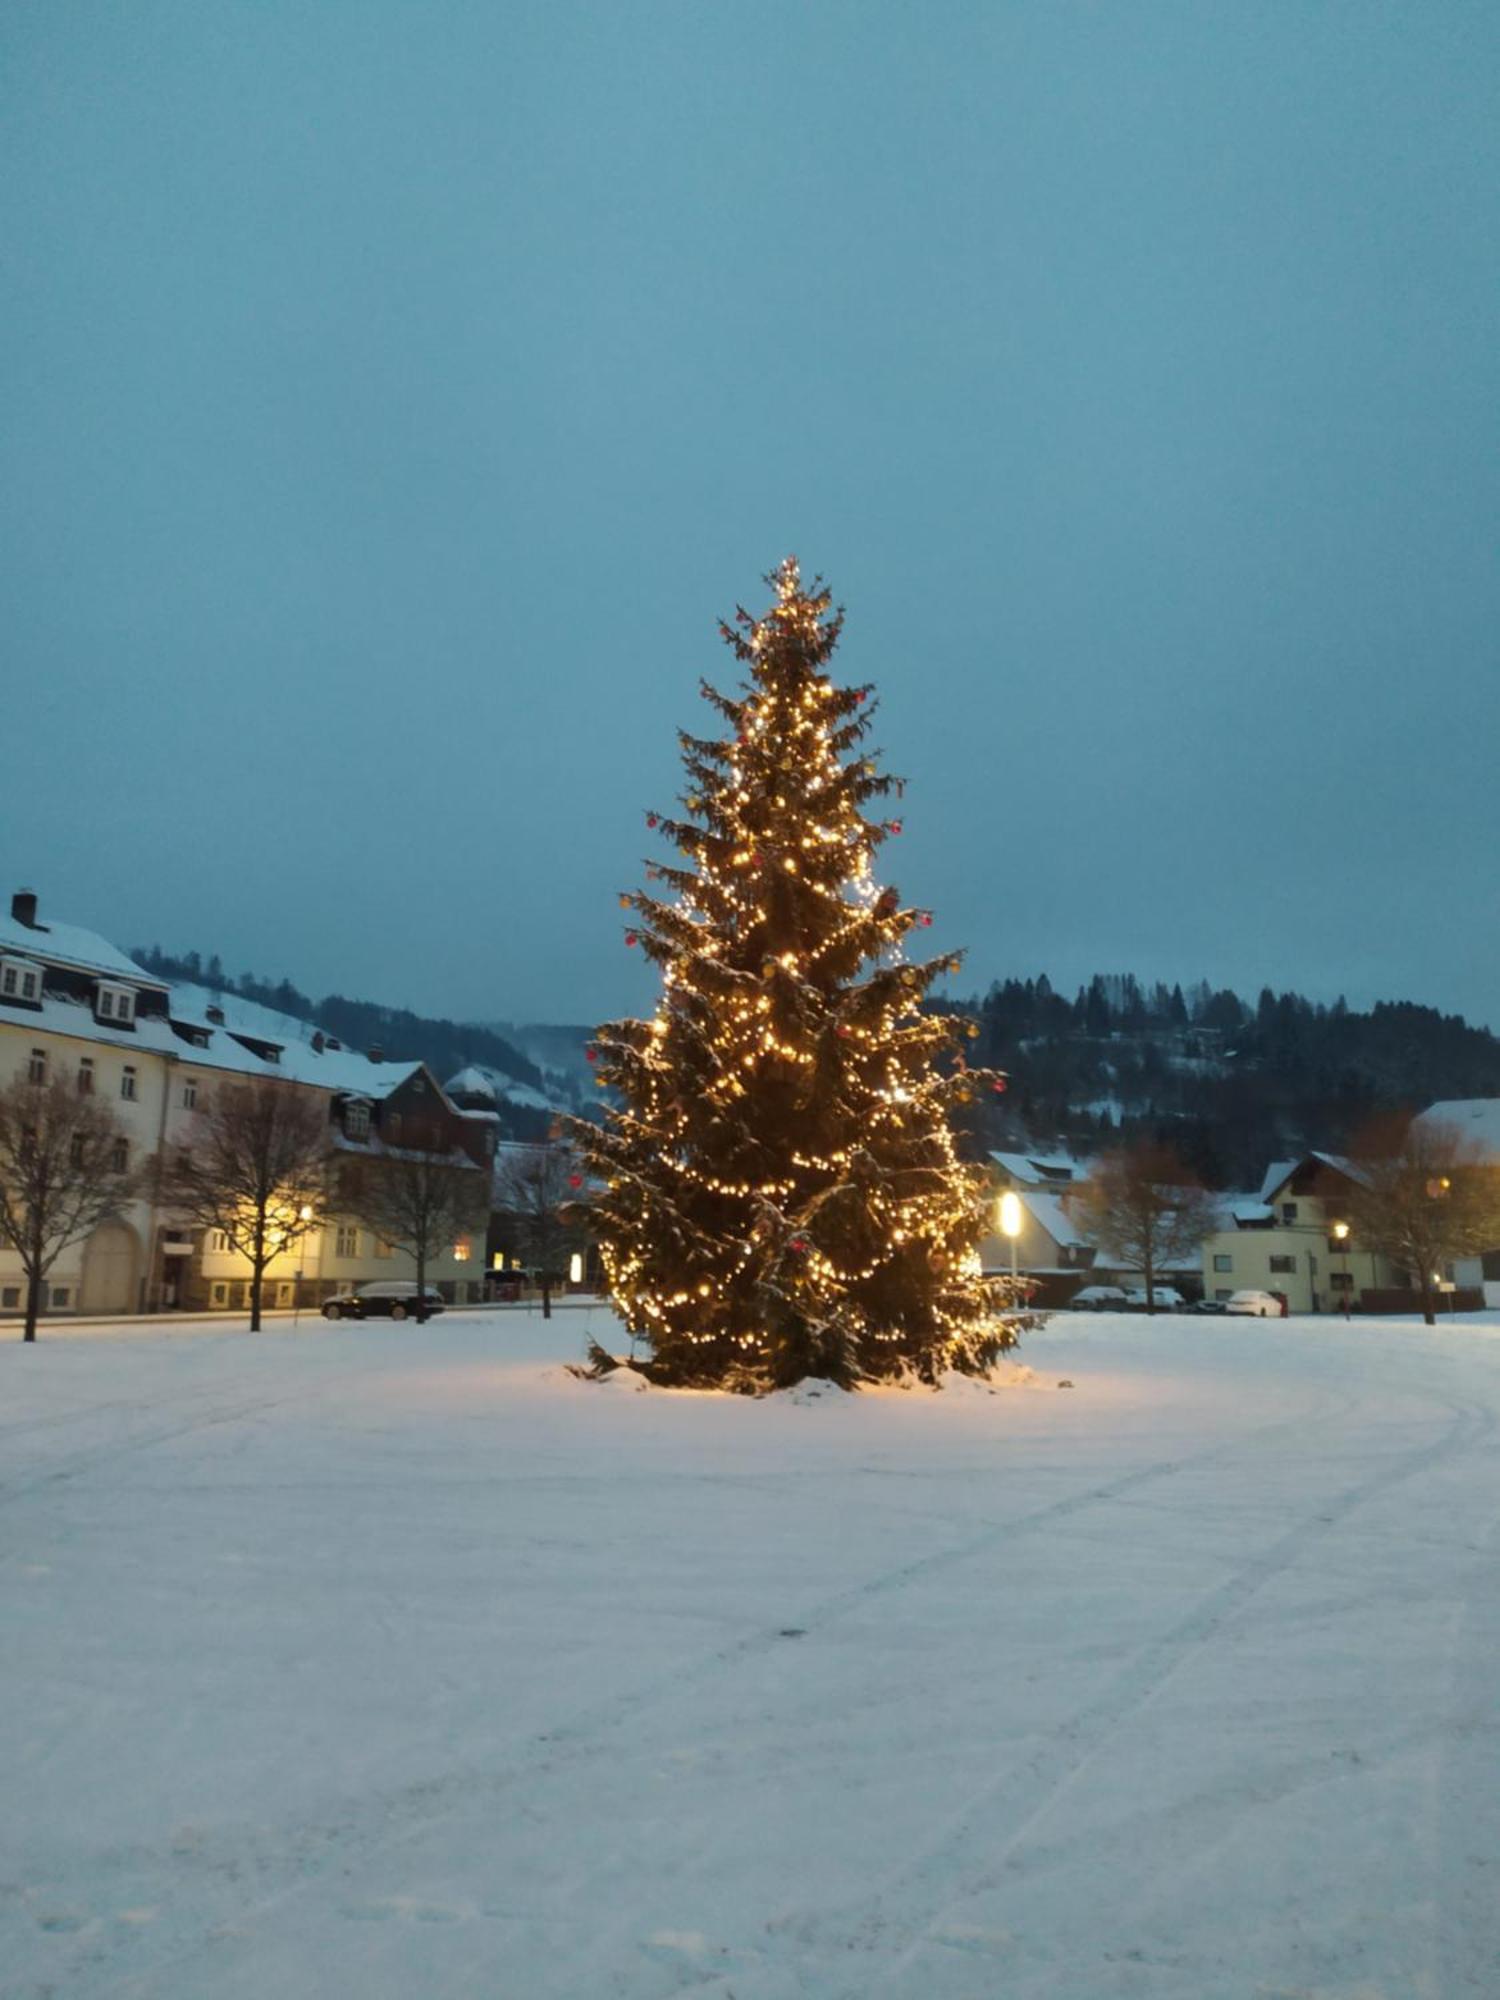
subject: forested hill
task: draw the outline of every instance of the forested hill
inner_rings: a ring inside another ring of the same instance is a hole
[[[1214,1186],[1256,1185],[1266,1162],[1305,1147],[1341,1148],[1379,1117],[1417,1110],[1437,1099],[1500,1094],[1500,1038],[1455,1016],[1409,1002],[1378,1003],[1367,1012],[1265,989],[1252,1001],[1224,988],[1147,986],[1131,975],[1097,975],[1070,1000],[1043,977],[1002,982],[965,1006],[980,1022],[977,1059],[1010,1071],[1013,1084],[995,1120],[1009,1139],[1051,1140],[1089,1152],[1121,1136],[1148,1134],[1169,1140]]]
[[[144,968],[162,979],[192,983],[235,993],[302,1021],[314,1022],[353,1048],[367,1049],[378,1043],[390,1057],[424,1061],[441,1082],[468,1065],[476,1065],[547,1095],[557,1082],[494,1028],[421,1016],[413,1012],[335,995],[315,1001],[284,978],[274,982],[247,972],[231,979],[216,954],[204,961],[196,951],[177,957],[154,945],[131,953]]]

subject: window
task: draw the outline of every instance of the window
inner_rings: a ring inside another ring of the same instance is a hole
[[[135,1067],[131,1065],[126,1065],[123,1070],[120,1094],[123,1100],[136,1101],[137,1093],[137,1072]]]
[[[1215,1272],[1227,1273],[1233,1271],[1233,1259],[1231,1254],[1215,1254],[1213,1258],[1213,1268]]]
[[[340,1223],[336,1230],[335,1255],[341,1258],[356,1258],[359,1253],[359,1232],[356,1225]]]
[[[87,1095],[93,1093],[94,1083],[94,1064],[91,1058],[85,1057],[80,1059],[77,1083],[77,1087],[79,1095]]]
[[[453,1256],[455,1260],[460,1262],[469,1261],[471,1254],[471,1245],[469,1239],[461,1239],[453,1245]]]
[[[33,1048],[30,1053],[28,1068],[28,1081],[33,1084],[42,1084],[46,1082],[47,1068],[47,1059],[45,1050]]]
[[[0,998],[36,1003],[41,999],[41,969],[25,960],[8,959],[0,962]]]
[[[1293,1274],[1296,1270],[1296,1259],[1294,1255],[1272,1255],[1269,1260],[1269,1269],[1272,1274]]]
[[[374,1254],[377,1259],[390,1259],[395,1254],[395,1246],[389,1242],[378,1238],[374,1245]]]
[[[213,1307],[222,1308],[228,1305],[229,1288],[227,1283],[217,1282],[210,1287],[210,1302]]]
[[[20,1288],[15,1286],[8,1286],[0,1290],[0,1309],[11,1310],[20,1308]]]
[[[1329,1274],[1329,1283],[1332,1290],[1340,1292],[1353,1291],[1354,1283],[1352,1275],[1346,1272],[1334,1272]]]
[[[1281,1219],[1284,1224],[1291,1225],[1297,1223],[1298,1205],[1294,1202],[1284,1202],[1281,1206]]]
[[[346,1136],[352,1139],[362,1139],[368,1136],[370,1128],[370,1104],[363,1100],[352,1100],[345,1104],[343,1119]]]
[[[220,1228],[208,1232],[207,1249],[213,1254],[227,1254],[230,1248],[228,1233]]]
[[[197,1085],[195,1081],[189,1080],[182,1085],[181,1101],[182,1107],[190,1110],[196,1107],[197,1099]]]
[[[67,1286],[52,1286],[51,1291],[51,1304],[54,1309],[65,1309],[69,1306],[71,1297],[71,1288]]]
[[[71,1138],[70,1145],[70,1163],[73,1167],[78,1168],[83,1166],[85,1157],[85,1141],[83,1133],[74,1133]]]
[[[111,1150],[110,1163],[113,1171],[122,1173],[127,1170],[128,1160],[128,1141],[119,1138],[114,1144]]]
[[[135,993],[129,988],[100,983],[97,990],[96,1009],[97,1017],[102,1021],[110,1021],[116,1024],[129,1025],[134,1017]]]

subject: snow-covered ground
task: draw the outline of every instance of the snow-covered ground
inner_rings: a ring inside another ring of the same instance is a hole
[[[783,1396],[765,1403],[577,1383],[559,1365],[580,1350],[588,1315],[454,1314],[432,1325],[137,1330],[0,1344],[0,1991],[10,2000],[552,1999],[911,1999],[1435,2000],[1500,1992],[1500,1325],[1056,1317],[1025,1350],[1036,1379],[990,1393]]]

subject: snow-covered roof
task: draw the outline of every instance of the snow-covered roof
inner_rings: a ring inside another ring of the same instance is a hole
[[[97,934],[77,926],[42,921],[30,926],[19,922],[8,909],[0,912],[0,949],[124,980],[137,986],[162,990],[166,984]]]
[[[278,1075],[340,1093],[354,1093],[376,1099],[385,1098],[425,1067],[419,1062],[374,1060],[366,1053],[343,1046],[329,1047],[330,1037],[314,1025],[230,991],[223,992],[184,982],[170,988],[169,1009],[173,1021],[208,1037],[207,1046],[190,1049],[189,1059],[213,1067],[260,1075]],[[246,1046],[243,1037],[277,1051],[274,1061]],[[174,1053],[189,1054],[181,1040],[173,1038]],[[209,1009],[222,1013],[222,1023],[210,1020]]]
[[[1060,1196],[1048,1193],[1020,1191],[1017,1198],[1037,1224],[1048,1233],[1060,1247],[1086,1247],[1086,1241],[1068,1215]]]
[[[1086,1164],[1066,1157],[992,1150],[989,1157],[1014,1179],[1023,1182],[1059,1182],[1069,1185],[1085,1176]]]
[[[448,1081],[444,1089],[451,1095],[485,1095],[497,1102],[502,1101],[510,1105],[552,1112],[564,1111],[570,1108],[560,1097],[554,1098],[501,1070],[483,1064],[470,1064]]]
[[[1456,1129],[1469,1144],[1489,1155],[1500,1157],[1500,1097],[1439,1101],[1432,1104],[1413,1122],[1420,1127],[1448,1126]]]
[[[1270,1204],[1250,1194],[1230,1194],[1220,1197],[1221,1204],[1231,1217],[1237,1226],[1268,1222],[1274,1219],[1274,1211]]]
[[[1346,1157],[1315,1150],[1306,1153],[1295,1159],[1273,1163],[1267,1170],[1260,1192],[1260,1202],[1269,1202],[1301,1168],[1311,1163],[1318,1163],[1351,1180],[1362,1181],[1366,1178],[1361,1170]]]
[[[224,1026],[207,1022],[200,1007],[190,1003],[179,1013],[174,989],[169,1000],[171,1019],[138,1014],[132,1027],[99,1020],[89,1002],[45,990],[40,1004],[15,1017],[18,1024],[125,1051],[150,1052],[202,1067],[243,1076],[281,1077],[340,1093],[383,1099],[424,1068],[420,1062],[374,1062],[364,1053],[341,1048],[317,1050],[310,1039],[314,1031],[309,1025],[258,1007],[254,1024],[226,1004]],[[258,1052],[236,1036],[241,1035],[276,1052],[272,1058]],[[173,1030],[173,1020],[194,1033],[191,1043]],[[253,1008],[255,1003],[241,1002],[241,1008]]]
[[[484,1097],[494,1100],[498,1094],[492,1076],[476,1065],[468,1065],[448,1080],[444,1087],[449,1096],[454,1097],[465,1095]]]
[[[1259,1197],[1260,1202],[1268,1202],[1273,1194],[1292,1176],[1301,1161],[1295,1159],[1272,1162],[1267,1168],[1261,1186]]]

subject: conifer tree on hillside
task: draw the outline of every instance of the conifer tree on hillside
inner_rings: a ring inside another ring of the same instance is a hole
[[[603,1126],[572,1127],[599,1184],[593,1216],[612,1292],[630,1330],[650,1344],[652,1373],[663,1381],[758,1390],[820,1375],[842,1383],[981,1370],[1014,1341],[1021,1322],[980,1277],[981,1177],[956,1158],[949,1108],[1005,1086],[998,1074],[965,1068],[961,1048],[976,1024],[921,1011],[920,1000],[957,958],[907,962],[903,942],[932,919],[875,882],[872,861],[902,822],[866,813],[900,787],[859,748],[870,724],[869,686],[837,687],[826,672],[843,621],[818,583],[806,591],[790,558],[770,577],[777,601],[759,620],[742,611],[721,632],[748,674],[733,697],[702,685],[725,730],[711,739],[680,733],[688,779],[683,818],[647,817],[677,848],[681,860],[646,870],[662,892],[621,895],[633,915],[626,936],[662,969],[662,993],[653,1019],[604,1026],[589,1054],[620,1101]]]

